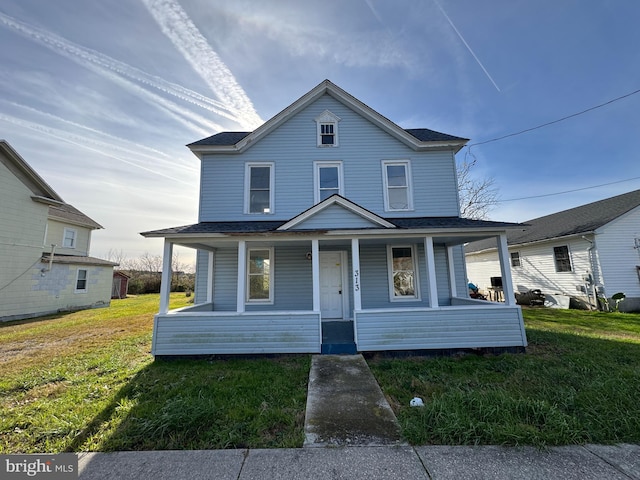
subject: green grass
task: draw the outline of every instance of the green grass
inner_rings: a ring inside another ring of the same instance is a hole
[[[159,298],[156,294],[112,301],[111,308],[83,311],[31,321],[17,322],[0,326],[0,453],[133,450],[146,449],[178,449],[294,447],[302,445],[309,357],[303,356],[248,360],[214,360],[154,361],[149,353],[153,315],[157,310]],[[182,294],[172,294],[171,308],[185,306],[188,299]]]
[[[396,412],[406,437],[413,444],[461,444],[552,445],[593,443],[640,442],[640,315],[591,312],[571,310],[527,309],[524,313],[529,345],[526,354],[488,356],[472,355],[446,358],[372,359],[369,364]],[[410,408],[409,402],[415,395],[425,400],[425,408]]]
[[[447,358],[373,359],[369,363],[376,377],[395,410],[406,438],[413,444],[452,444],[556,445],[593,443],[640,442],[640,315],[603,313],[569,310],[529,309],[524,311],[529,346],[526,354],[468,355]],[[408,401],[416,395],[424,399],[425,408],[411,408]]]

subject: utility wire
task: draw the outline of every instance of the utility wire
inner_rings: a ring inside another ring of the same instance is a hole
[[[591,189],[606,186],[625,182],[640,179],[640,177],[632,177],[634,178],[625,179],[617,181],[596,185],[559,192],[539,195],[508,199],[498,200],[494,203],[501,203],[513,201],[532,199],[553,196],[558,195]]]
[[[561,122],[566,120],[589,112],[608,105],[634,95],[640,93],[640,89],[634,91],[610,100],[582,111],[566,116],[556,120],[552,121],[533,127],[524,130],[488,140],[472,144],[467,146],[468,150],[472,147],[498,141],[523,134],[532,131],[551,125]]]

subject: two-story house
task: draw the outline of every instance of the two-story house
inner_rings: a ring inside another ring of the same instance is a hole
[[[27,163],[6,141],[0,139],[0,321],[28,318],[57,312],[104,306],[109,306],[114,263],[89,256],[91,232],[102,227],[93,220],[63,200]]]
[[[160,311],[154,320],[153,355],[226,354],[381,351],[476,348],[524,348],[526,341],[521,312],[509,292],[504,304],[469,299],[462,244],[477,239],[496,237],[500,246],[503,277],[510,277],[505,231],[515,224],[472,220],[459,217],[455,155],[468,140],[426,129],[403,129],[332,83],[326,80],[252,132],[224,132],[188,145],[201,162],[200,208],[198,224],[145,232],[143,236],[165,238],[163,275]],[[197,280],[194,307],[168,312],[171,255],[174,244],[197,249]]]

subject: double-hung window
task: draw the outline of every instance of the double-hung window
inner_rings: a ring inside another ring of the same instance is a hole
[[[87,269],[78,269],[77,271],[76,282],[75,293],[87,293]]]
[[[340,118],[328,110],[326,110],[314,119],[317,126],[317,147],[338,147],[339,143],[338,138],[338,124]]]
[[[321,202],[332,195],[337,194],[344,195],[343,188],[342,162],[315,162],[315,170],[314,174],[315,188],[314,197],[315,203]]]
[[[510,255],[511,263],[511,267],[521,267],[521,260],[519,252],[511,252]]]
[[[63,237],[63,247],[66,248],[76,248],[76,242],[77,232],[75,229],[69,228],[64,228]]]
[[[274,213],[273,203],[274,185],[274,168],[272,163],[251,163],[246,165],[245,180],[245,213],[254,214],[270,214]]]
[[[568,246],[564,245],[566,246],[554,247],[554,260],[555,264],[556,272],[572,272],[571,261]]]
[[[414,245],[391,246],[390,244],[387,248],[390,291],[390,301],[419,299],[419,292],[417,271],[416,252]]]
[[[384,188],[385,211],[404,211],[413,209],[410,165],[409,161],[382,161]]]
[[[273,264],[274,252],[273,248],[249,248],[248,253],[247,280],[247,303],[273,303]]]

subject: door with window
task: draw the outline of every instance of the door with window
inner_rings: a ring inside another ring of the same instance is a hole
[[[320,303],[322,319],[342,319],[344,307],[343,280],[343,256],[341,252],[320,252],[319,260],[320,268]]]

